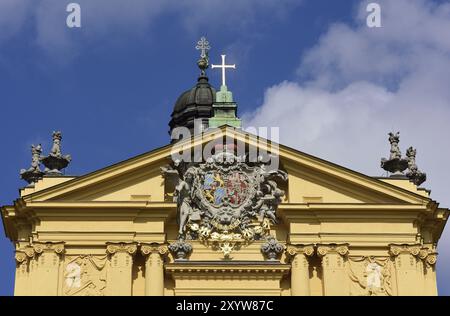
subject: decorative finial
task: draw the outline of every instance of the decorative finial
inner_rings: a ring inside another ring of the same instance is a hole
[[[23,169],[20,171],[20,175],[22,179],[26,181],[30,184],[32,184],[41,178],[45,174],[41,171],[40,167],[40,163],[42,158],[41,153],[42,155],[42,148],[41,144],[36,145],[38,146],[32,145],[31,148],[32,154],[32,158],[31,167],[28,169]]]
[[[402,155],[400,150],[399,145],[400,132],[395,133],[389,132],[389,141],[391,145],[390,154],[390,159],[382,158],[381,161],[381,167],[385,170],[393,174],[393,176],[403,176],[404,178],[403,172],[407,169],[408,165],[408,160],[401,157]]]
[[[417,151],[413,147],[409,147],[406,153],[406,155],[408,159],[408,167],[409,171],[405,174],[410,180],[412,182],[418,186],[425,182],[427,178],[426,173],[421,172],[418,168],[417,164],[416,163],[416,155]]]
[[[208,52],[211,48],[208,41],[207,41],[206,37],[203,36],[197,43],[196,49],[201,51],[200,57],[201,57],[197,63],[201,71],[201,76],[205,76],[205,72],[208,67],[209,67],[209,63]]]
[[[285,248],[282,244],[278,242],[276,238],[272,236],[270,236],[266,238],[266,243],[262,244],[261,249],[261,251],[269,261],[276,261],[281,255]]]
[[[216,65],[212,64],[212,69],[217,68],[221,68],[222,70],[222,86],[225,87],[226,87],[226,77],[225,75],[226,69],[236,69],[236,65],[235,64],[231,65],[226,65],[225,61],[226,55],[221,55],[222,59],[222,64],[220,65]]]
[[[61,170],[67,167],[71,160],[71,155],[62,155],[61,148],[62,133],[59,131],[54,131],[52,136],[53,140],[53,145],[51,150],[48,156],[42,158],[42,162],[46,168],[45,169],[45,175],[51,175],[56,176],[62,174]]]

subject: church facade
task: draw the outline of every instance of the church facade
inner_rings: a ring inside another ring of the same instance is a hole
[[[414,148],[408,149],[406,158],[401,155],[398,134],[390,134],[391,151],[389,157],[381,161],[382,167],[391,174],[387,177],[371,177],[243,131],[237,113],[237,105],[226,85],[225,70],[235,65],[226,65],[224,55],[221,64],[212,66],[223,70],[222,86],[218,92],[209,83],[206,71],[209,65],[207,40],[202,38],[197,47],[202,53],[198,62],[201,73],[195,86],[181,95],[175,105],[169,125],[173,140],[171,144],[83,176],[65,176],[60,171],[70,163],[70,156],[61,154],[61,132],[53,133],[53,146],[48,156],[42,156],[42,148],[34,145],[31,167],[20,172],[29,185],[21,189],[17,201],[0,209],[6,236],[14,243],[16,264],[15,295],[90,296],[117,295],[128,296],[221,295],[328,296],[333,295],[358,296],[437,295],[436,273],[437,245],[450,212],[430,197],[429,191],[420,187],[427,176],[416,168]]]

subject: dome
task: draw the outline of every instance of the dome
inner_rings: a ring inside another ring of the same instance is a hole
[[[216,94],[216,90],[210,85],[206,76],[200,76],[196,85],[191,89],[182,93],[180,97],[177,100],[174,107],[169,124],[170,128],[170,133],[176,127],[185,126],[193,131],[195,119],[201,119],[206,122],[213,116],[212,106],[215,100]]]

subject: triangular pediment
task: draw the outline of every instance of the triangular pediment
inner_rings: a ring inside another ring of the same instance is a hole
[[[274,153],[276,147],[279,154],[281,168],[289,174],[285,202],[298,204],[305,203],[332,203],[423,204],[427,204],[430,199],[417,193],[362,174],[285,146],[276,144],[238,130],[222,127],[219,131],[207,133],[202,136],[196,136],[178,143],[185,150],[201,147],[202,148],[213,141],[229,137],[245,144],[251,146]],[[24,201],[112,201],[137,201],[160,202],[169,201],[160,168],[166,165],[171,161],[172,145],[168,145],[108,167],[23,196]]]

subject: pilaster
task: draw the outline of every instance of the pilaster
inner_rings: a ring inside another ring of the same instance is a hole
[[[132,275],[133,257],[137,250],[137,246],[136,243],[107,243],[106,251],[110,256],[110,268],[107,275],[107,295],[114,296],[132,296]]]
[[[437,296],[437,288],[435,266],[437,258],[437,254],[434,249],[427,248],[420,245],[410,245],[404,244],[400,245],[391,243],[389,252],[392,258],[394,259],[397,279],[397,287],[398,295],[410,296],[414,295],[429,296]],[[415,286],[415,284],[423,284],[423,286]]]
[[[30,294],[29,287],[29,275],[28,270],[29,258],[24,250],[17,250],[15,254],[16,266],[15,282],[14,295],[17,296],[27,296]]]
[[[309,263],[308,258],[314,254],[314,245],[289,245],[287,248],[287,253],[291,259],[291,296],[310,296],[311,294],[310,288],[309,267]]]
[[[323,279],[324,287],[324,296],[340,296],[349,295],[349,285],[346,270],[346,263],[349,250],[348,244],[318,244],[317,251],[318,256],[322,258]]]
[[[437,287],[436,272],[437,252],[436,252],[432,250],[427,250],[427,256],[423,259],[424,265],[424,270],[425,276],[424,274],[425,288],[424,286],[425,291],[424,295],[429,296],[438,296]]]
[[[141,251],[142,255],[146,257],[145,270],[145,296],[164,296],[164,257],[168,252],[168,246],[155,243],[151,244],[141,244]]]
[[[65,250],[64,242],[34,242],[29,250],[27,254],[29,258],[30,256],[28,285],[30,286],[30,291],[29,295],[50,296],[57,296],[60,283],[60,267],[62,260],[61,260]]]

